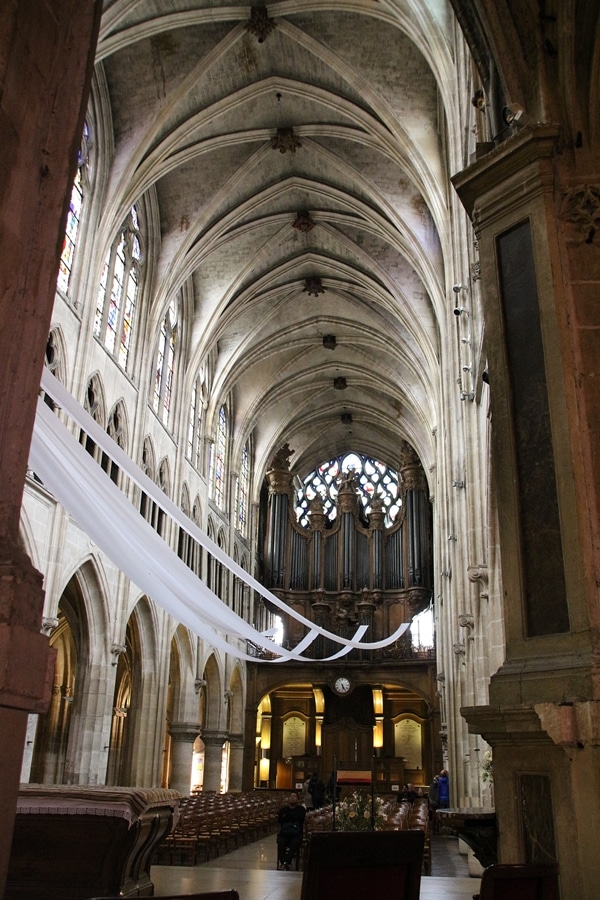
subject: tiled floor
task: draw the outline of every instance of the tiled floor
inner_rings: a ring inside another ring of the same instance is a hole
[[[302,880],[302,872],[275,870],[275,835],[248,845],[209,862],[194,867],[152,866],[151,876],[155,886],[155,896],[160,897],[172,893],[184,895],[196,891],[225,889],[233,887],[238,890],[241,900],[299,900]],[[432,876],[422,876],[420,900],[471,900],[479,885],[479,879],[468,877],[468,868],[465,858],[459,854],[457,839],[435,835],[432,845]]]

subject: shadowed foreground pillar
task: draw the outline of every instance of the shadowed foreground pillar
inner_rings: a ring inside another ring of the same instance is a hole
[[[0,516],[0,732],[3,742],[0,788],[3,804],[3,819],[0,834],[0,894],[3,894],[11,844],[28,712],[42,712],[49,697],[47,673],[53,668],[46,637],[40,634],[43,606],[42,580],[19,545],[20,508],[41,373],[53,305],[57,270],[88,92],[102,4],[99,0],[3,0],[0,9],[0,266]]]

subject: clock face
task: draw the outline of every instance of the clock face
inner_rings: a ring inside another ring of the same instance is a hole
[[[344,676],[340,676],[335,680],[334,687],[335,691],[340,694],[346,694],[350,690],[351,684],[349,679]]]

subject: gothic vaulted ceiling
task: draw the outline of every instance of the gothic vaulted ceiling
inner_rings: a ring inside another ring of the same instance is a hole
[[[233,0],[118,0],[105,6],[98,49],[98,72],[106,120],[112,119],[114,145],[100,232],[105,247],[133,203],[145,194],[152,197],[151,322],[156,325],[173,295],[182,297],[181,336],[187,350],[187,390],[199,366],[210,359],[211,381],[208,416],[228,397],[239,442],[253,435],[257,471],[261,471],[285,440],[293,450],[292,468],[307,471],[324,459],[352,448],[397,465],[401,438],[410,441],[426,464],[433,465],[440,392],[440,359],[448,323],[448,292],[453,284],[449,175],[461,167],[458,129],[461,50],[451,9],[443,0],[284,0],[255,7]]]

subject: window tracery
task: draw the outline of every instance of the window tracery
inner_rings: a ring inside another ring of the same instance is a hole
[[[105,347],[115,358],[122,369],[127,370],[131,346],[136,309],[141,278],[142,256],[142,246],[140,224],[137,207],[134,205],[108,253],[101,274],[94,328],[94,333],[102,342]]]
[[[371,511],[375,498],[382,503],[385,514],[385,523],[388,528],[396,521],[402,502],[400,494],[400,476],[394,469],[379,461],[361,454],[351,452],[331,459],[323,463],[303,479],[296,492],[295,509],[297,520],[302,526],[309,527],[310,521],[309,513],[311,501],[320,499],[327,517],[331,520],[335,519],[337,512],[336,501],[341,477],[353,474],[364,512],[367,516]]]
[[[165,426],[169,423],[171,404],[178,325],[177,306],[173,298],[162,321],[155,358],[153,383],[152,404],[154,411]]]
[[[242,535],[247,535],[248,502],[249,494],[250,472],[249,450],[248,441],[244,446],[242,453],[240,465],[240,471],[237,481],[237,501],[236,505],[237,509],[237,527]]]
[[[77,170],[72,188],[66,227],[59,267],[57,286],[63,293],[68,294],[79,232],[83,205],[86,191],[89,185],[89,160],[90,132],[89,125],[85,121],[81,145],[79,150]]]
[[[224,404],[220,409],[216,442],[214,448],[213,497],[218,506],[222,509],[224,508],[225,492],[226,458],[228,431],[227,413]]]
[[[200,470],[202,461],[202,437],[201,433],[202,417],[203,411],[205,407],[205,377],[204,370],[201,369],[193,385],[188,417],[188,426],[186,448],[186,453],[187,457],[195,468]]]

